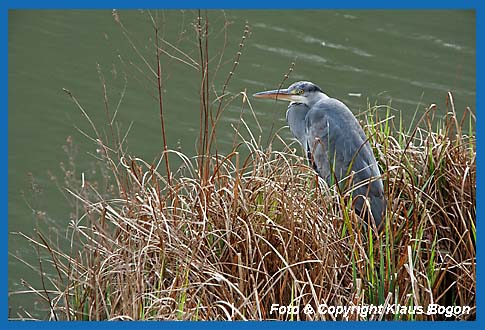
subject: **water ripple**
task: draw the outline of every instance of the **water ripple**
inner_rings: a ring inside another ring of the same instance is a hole
[[[280,55],[294,59],[297,58],[316,63],[327,63],[327,59],[318,55],[310,54],[279,47],[273,47],[260,44],[253,44],[252,46],[262,50]]]
[[[459,45],[455,43],[448,42],[429,34],[409,34],[401,33],[400,31],[381,28],[378,28],[377,31],[380,32],[385,33],[394,37],[403,38],[420,41],[427,41],[432,42],[442,47],[450,48],[459,51],[464,52],[470,54],[475,54],[474,50],[469,48],[465,46]]]
[[[375,56],[361,49],[355,47],[329,42],[307,35],[306,35],[302,37],[303,41],[309,43],[317,43],[323,46],[324,47],[341,50],[348,51],[352,52],[353,54],[365,57],[371,57]]]

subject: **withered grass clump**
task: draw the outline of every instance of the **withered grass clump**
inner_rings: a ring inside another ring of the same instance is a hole
[[[46,239],[38,243],[50,252],[59,276],[51,279],[58,291],[49,294],[51,313],[59,319],[93,320],[112,319],[240,320],[424,319],[475,319],[475,138],[461,131],[463,125],[452,113],[432,128],[432,106],[420,121],[428,128],[416,128],[407,135],[395,129],[392,119],[374,123],[368,119],[365,127],[384,167],[384,179],[389,201],[385,229],[379,234],[366,230],[348,205],[346,197],[327,190],[318,180],[313,170],[289,148],[285,151],[264,150],[253,142],[244,141],[250,155],[242,160],[238,152],[208,160],[209,176],[200,177],[200,160],[177,153],[183,164],[172,176],[170,183],[158,168],[137,159],[112,159],[106,151],[104,158],[117,188],[111,197],[103,197],[87,182],[76,192],[72,191],[83,207],[82,215],[71,224],[73,241],[82,242],[78,253],[70,255],[56,249]],[[330,306],[395,305],[392,311],[436,304],[447,306],[471,306],[470,314],[447,316],[383,311],[373,314],[354,313],[347,315],[318,314],[317,307],[324,304]],[[299,306],[299,313],[282,314],[271,310],[274,306]],[[309,303],[316,314],[304,314],[303,309]],[[376,112],[371,111],[367,118],[379,120]]]
[[[26,290],[46,301],[51,320],[270,320],[413,320],[476,319],[476,194],[476,179],[474,116],[468,109],[462,119],[457,117],[451,93],[447,96],[449,113],[443,118],[436,118],[436,106],[431,105],[409,131],[394,118],[389,106],[370,107],[362,123],[381,167],[388,201],[385,228],[380,232],[365,226],[352,209],[348,194],[324,185],[300,154],[288,146],[275,150],[258,142],[249,128],[242,124],[236,131],[237,142],[230,153],[222,154],[215,147],[217,123],[228,104],[238,96],[227,101],[226,88],[235,70],[249,29],[247,25],[233,65],[220,94],[212,100],[208,70],[208,19],[199,12],[194,22],[200,59],[194,62],[201,74],[200,127],[197,156],[191,157],[167,147],[163,117],[163,93],[158,93],[163,137],[163,152],[157,163],[148,163],[123,151],[123,139],[109,147],[74,96],[74,101],[93,126],[104,182],[81,180],[82,175],[71,168],[65,184],[73,199],[74,217],[69,226],[71,250],[58,246],[56,239],[39,233],[29,240],[50,256],[52,272],[41,272],[43,288]],[[447,314],[426,314],[426,308],[434,304],[446,307],[446,313],[464,307],[465,313]],[[331,306],[362,307],[347,314],[331,314]],[[149,68],[157,74],[157,89],[161,92],[160,55],[157,51],[158,68]],[[280,313],[282,305],[296,313]],[[248,105],[245,93],[240,93],[244,106]],[[372,312],[366,313],[367,306],[377,306]],[[110,133],[116,131],[110,118]],[[248,139],[241,132],[245,126]]]

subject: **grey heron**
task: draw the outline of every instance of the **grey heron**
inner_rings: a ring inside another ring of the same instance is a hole
[[[311,164],[320,177],[324,179],[329,186],[338,181],[339,187],[350,183],[356,212],[364,218],[368,218],[368,213],[364,212],[364,196],[368,198],[372,215],[376,226],[380,228],[386,209],[386,203],[381,175],[371,147],[365,134],[358,121],[346,105],[342,102],[325,94],[320,87],[311,82],[301,81],[292,84],[286,89],[273,90],[256,93],[253,97],[290,101],[286,115],[286,117],[290,130],[303,147]],[[347,182],[349,177],[352,182]]]

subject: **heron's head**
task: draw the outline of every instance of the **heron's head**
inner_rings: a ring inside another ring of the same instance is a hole
[[[261,92],[255,94],[252,96],[259,98],[267,98],[279,100],[283,100],[297,103],[301,103],[309,105],[313,104],[317,101],[323,97],[326,97],[321,88],[315,84],[311,82],[304,81],[300,81],[292,84],[286,89],[273,90]]]

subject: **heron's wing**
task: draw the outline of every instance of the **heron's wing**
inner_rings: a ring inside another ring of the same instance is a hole
[[[352,163],[352,170],[362,169],[368,167],[366,163],[368,157],[362,157],[362,150],[358,150],[365,142],[365,136],[359,124],[353,115],[344,104],[336,100],[330,99],[323,102],[317,103],[308,113],[305,119],[307,143],[307,149],[311,161],[321,176],[330,184],[334,183],[336,178],[339,181],[347,176],[349,167]]]
[[[305,119],[307,143],[307,149],[310,161],[321,177],[330,185],[337,182],[342,186],[349,184],[346,179],[350,174],[352,178],[351,187],[354,196],[360,195],[367,196],[371,199],[372,209],[376,223],[380,222],[382,211],[385,207],[382,182],[373,152],[361,127],[357,120],[348,108],[340,101],[333,99],[328,99],[316,104],[308,113]],[[363,200],[356,204],[356,209],[362,209]]]

